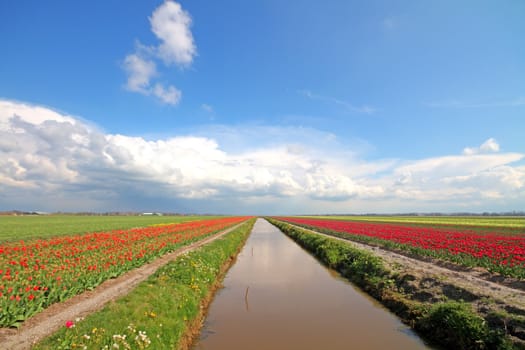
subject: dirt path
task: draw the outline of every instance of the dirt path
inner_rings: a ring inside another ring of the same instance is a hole
[[[458,287],[478,297],[488,297],[516,307],[525,311],[525,292],[521,285],[517,288],[493,282],[487,279],[487,272],[480,269],[471,269],[460,271],[442,266],[438,266],[435,262],[429,262],[420,260],[377,247],[364,244],[328,235],[311,230],[306,230],[330,238],[346,242],[360,249],[372,252],[375,255],[381,257],[384,261],[392,270],[417,276],[419,280],[427,278],[437,281],[442,285],[444,284]],[[296,227],[303,229],[303,227],[293,225]]]
[[[30,349],[32,345],[53,333],[65,325],[66,321],[86,316],[103,308],[107,303],[127,294],[140,283],[145,280],[159,268],[181,255],[211,242],[235,229],[245,223],[241,223],[214,235],[179,249],[171,253],[166,254],[150,263],[144,265],[114,279],[106,281],[93,290],[82,293],[63,302],[54,304],[45,310],[25,321],[19,329],[0,328],[0,348],[14,350]]]

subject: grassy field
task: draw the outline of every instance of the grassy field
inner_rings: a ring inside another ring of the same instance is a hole
[[[43,216],[0,216],[0,242],[16,240],[24,240],[36,238],[46,238],[54,236],[120,229],[127,229],[137,227],[143,227],[158,224],[180,223],[205,218],[212,218],[214,217],[190,216],[91,216],[69,215],[47,215]]]
[[[337,216],[301,216],[303,217],[325,219],[331,219],[357,221],[378,222],[413,224],[447,225],[468,226],[482,226],[487,227],[502,228],[506,227],[511,228],[525,228],[525,217],[497,217],[475,216]]]

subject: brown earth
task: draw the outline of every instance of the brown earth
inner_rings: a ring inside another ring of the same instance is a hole
[[[241,223],[204,239],[181,248],[171,253],[166,254],[150,263],[146,264],[114,279],[106,281],[93,290],[82,293],[63,302],[54,304],[43,311],[28,319],[17,329],[9,328],[0,328],[0,348],[14,350],[30,349],[32,345],[53,333],[65,325],[67,321],[81,318],[101,309],[108,303],[127,294],[140,283],[145,280],[161,267],[180,256],[215,240],[239,227]]]

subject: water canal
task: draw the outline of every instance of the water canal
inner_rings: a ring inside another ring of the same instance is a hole
[[[310,255],[267,221],[258,219],[251,234],[233,267],[229,271],[224,280],[224,288],[217,293],[211,305],[199,338],[194,346],[194,350],[211,349],[217,350],[226,349],[381,349],[428,349],[421,339],[380,304],[320,264]]]

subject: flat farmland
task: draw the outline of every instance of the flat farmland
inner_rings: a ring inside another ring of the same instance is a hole
[[[167,217],[164,223],[158,223],[145,227],[132,227],[138,225],[139,221],[131,221],[120,223],[109,221],[113,227],[119,225],[118,229],[100,231],[103,225],[83,226],[85,232],[89,226],[96,231],[79,234],[53,236],[46,239],[36,239],[37,234],[26,236],[34,239],[1,242],[0,247],[0,274],[2,283],[0,285],[0,326],[15,326],[54,303],[63,301],[75,295],[94,288],[105,281],[114,278],[143,265],[167,253],[194,242],[246,220],[244,217],[223,217],[219,218],[203,217],[201,219],[175,223]],[[54,231],[47,227],[45,232],[51,236]],[[141,221],[142,226],[153,221]],[[67,217],[66,222],[70,219],[74,221],[75,217]],[[60,223],[65,221],[59,220],[50,222]],[[133,228],[122,228],[123,224]],[[33,232],[42,232],[35,228]]]
[[[379,222],[411,224],[438,225],[469,226],[485,228],[497,227],[507,229],[511,228],[520,229],[522,230],[517,232],[525,233],[525,217],[513,216],[501,216],[497,217],[477,216],[374,216],[349,216],[329,215],[327,216],[300,216],[309,218],[328,219],[354,221]]]
[[[468,224],[463,224],[465,218],[445,218],[441,221],[434,218],[404,217],[379,217],[375,220],[359,217],[325,217],[287,217],[279,219],[346,239],[369,244],[396,251],[401,251],[407,254],[447,261],[467,267],[481,267],[492,273],[498,273],[506,276],[525,279],[525,228],[519,227],[521,219],[503,219],[500,225],[507,221],[507,226],[492,226],[483,219],[470,218]]]
[[[121,229],[126,229],[156,225],[181,223],[191,221],[201,220],[206,218],[211,219],[217,217],[209,216],[118,216],[59,215],[26,215],[24,216],[0,216],[0,241],[24,240],[38,238],[45,238],[57,236]]]
[[[277,303],[282,299],[274,282],[287,263],[290,274],[279,279],[289,281],[283,293],[289,295],[290,281],[305,282],[299,273],[307,262],[289,260],[293,256],[308,256],[301,248],[290,251],[277,244],[281,232],[318,258],[318,262],[334,270],[380,302],[423,337],[412,345],[418,349],[436,344],[457,349],[499,349],[504,345],[525,343],[521,330],[525,327],[525,236],[521,218],[427,217],[361,217],[357,216],[273,217],[268,220],[278,228],[270,230],[271,225],[260,220],[258,237],[248,240],[247,246],[240,250],[254,222],[250,217],[172,216],[97,216],[51,215],[47,216],[1,217],[12,226],[2,225],[3,237],[11,237],[0,242],[0,343],[7,348],[25,349],[41,340],[36,349],[56,348],[60,343],[71,349],[79,344],[88,349],[120,346],[126,349],[134,340],[139,348],[190,348],[202,323],[232,324],[223,317],[231,314],[230,300],[217,308],[226,312],[212,315],[209,321],[204,312],[229,265],[242,272],[260,258],[263,270],[267,272],[268,244],[275,243],[270,260],[282,264],[270,270],[269,287],[261,287],[266,274],[254,271],[232,279],[237,289],[233,295],[236,305],[241,294],[240,316],[233,321],[244,323],[247,309],[254,316],[257,310],[279,314],[281,318],[312,319],[304,314],[309,307],[300,307],[301,312],[287,311]],[[128,284],[143,274],[143,267],[154,275],[120,294],[111,286]],[[286,336],[278,336],[273,331],[263,332],[270,341],[286,338],[291,344],[303,338],[288,329]],[[359,304],[364,309],[357,313],[354,305],[342,314],[370,315],[374,304],[363,299]],[[182,254],[182,247],[190,247],[198,243],[209,253],[193,255]],[[332,276],[326,281],[309,274],[313,284],[327,293]],[[227,348],[241,348],[236,326]],[[111,301],[104,310],[94,306],[102,296]],[[370,349],[380,348],[371,338],[362,342]],[[53,316],[53,330],[44,330],[46,322]],[[321,304],[309,301],[318,316]],[[337,318],[332,310],[319,319]],[[19,230],[25,230],[25,239],[16,234],[17,222]],[[466,324],[468,329],[457,331],[455,324]],[[249,343],[260,342],[253,336],[246,337]],[[209,243],[223,238],[232,243]],[[106,319],[120,320],[113,325],[105,323]],[[234,257],[242,251],[239,261]],[[376,328],[383,337],[386,333]],[[295,324],[289,320],[282,324]],[[305,328],[299,325],[300,334]]]

